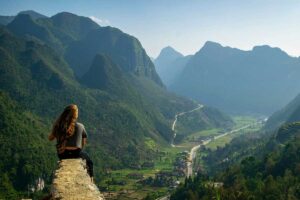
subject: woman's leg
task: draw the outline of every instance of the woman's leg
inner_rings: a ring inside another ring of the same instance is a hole
[[[93,177],[93,163],[92,161],[86,152],[82,151],[79,153],[79,157],[85,160],[86,160],[87,167],[87,171],[90,177]]]
[[[80,149],[76,149],[78,150],[65,150],[62,154],[58,154],[58,156],[60,160],[65,159],[70,159],[79,158],[80,156],[79,157],[80,153]]]

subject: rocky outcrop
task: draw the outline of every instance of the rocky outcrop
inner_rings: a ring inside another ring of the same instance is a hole
[[[86,164],[84,160],[80,159],[67,159],[59,162],[59,166],[55,173],[51,189],[52,200],[104,200],[104,197],[100,193],[96,185],[92,183],[91,179],[87,173],[86,168]]]

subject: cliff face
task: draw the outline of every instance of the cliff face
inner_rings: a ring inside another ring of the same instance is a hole
[[[104,200],[104,197],[100,193],[96,185],[92,183],[90,178],[86,170],[86,162],[81,159],[68,159],[60,161],[58,169],[56,170],[51,190],[52,200],[92,200]]]

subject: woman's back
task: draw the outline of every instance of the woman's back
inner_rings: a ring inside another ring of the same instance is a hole
[[[82,142],[83,138],[87,138],[87,134],[85,128],[83,124],[76,122],[75,127],[74,134],[71,136],[67,138],[66,145],[64,146],[69,147],[79,148],[82,149]]]

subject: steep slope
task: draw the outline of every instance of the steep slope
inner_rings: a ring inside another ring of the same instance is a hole
[[[30,15],[26,14],[18,14],[11,23],[8,24],[7,27],[10,31],[19,36],[22,37],[29,39],[35,40],[41,43],[45,43],[49,45],[51,47],[55,49],[59,49],[62,50],[62,45],[61,43],[48,28],[44,25],[37,22],[37,20],[34,20]],[[49,20],[46,18],[41,18],[41,20]]]
[[[49,148],[50,143],[45,140],[49,124],[45,123],[44,119],[40,118],[27,110],[9,97],[9,95],[0,90],[0,149],[1,151],[0,156],[1,160],[0,169],[1,172],[0,177],[0,198],[7,199],[20,199],[21,197],[17,195],[20,191],[25,191],[26,188],[31,187],[36,187],[35,182],[39,177],[48,182],[50,181],[51,173],[55,166],[55,151],[53,148]]]
[[[43,15],[32,10],[28,10],[26,11],[22,11],[17,14],[23,14],[31,16],[31,18],[35,20],[38,19],[43,18],[47,18],[47,16]],[[6,25],[13,21],[15,17],[16,16],[0,16],[0,25]]]
[[[92,31],[82,40],[75,42],[68,47],[66,51],[66,59],[79,77],[83,75],[88,70],[87,66],[90,66],[93,59],[96,54],[100,53],[104,53],[111,57],[114,62],[119,65],[121,69],[125,72],[132,73],[138,76],[143,76],[148,78],[152,80],[158,84],[162,86],[162,82],[156,72],[153,64],[138,40],[132,36],[124,33],[118,29],[110,27],[103,27]]]
[[[14,16],[0,16],[0,25],[6,25],[10,23],[14,18]]]
[[[28,15],[34,20],[42,18],[48,18],[48,17],[39,13],[34,11],[35,10],[25,10],[27,11],[22,11],[17,14],[23,14]]]
[[[90,19],[86,17],[78,16],[71,13],[64,12],[55,15],[50,18],[41,18],[34,20],[30,15],[22,14],[17,15],[13,21],[7,26],[11,31],[19,36],[25,37],[30,39],[32,38],[49,45],[61,54],[61,53],[65,55],[65,59],[74,70],[77,76],[81,77],[85,73],[88,71],[90,65],[91,65],[95,55],[99,53],[106,54],[118,65],[126,72],[133,73],[140,76],[144,76],[154,81],[159,85],[163,86],[161,81],[155,70],[155,67],[138,40],[132,36],[124,33],[118,29],[110,27],[101,27]]]
[[[200,100],[204,103],[234,113],[263,114],[268,115],[285,105],[295,97],[299,92],[300,81],[298,77],[300,74],[300,64],[299,59],[288,56],[286,53],[277,48],[272,48],[268,46],[261,46],[255,47],[250,51],[244,51],[228,47],[223,47],[219,44],[211,42],[207,42],[200,51],[197,52],[190,60],[182,73],[170,87],[174,91],[180,94]]]
[[[114,64],[112,60],[107,56],[101,54],[97,54],[94,59],[92,64],[89,70],[86,74],[83,75],[82,79],[82,83],[86,84],[89,88],[95,88],[104,90],[114,86],[119,87],[117,86],[122,87],[122,75],[120,70],[116,64]]]
[[[76,40],[80,39],[84,37],[91,31],[100,27],[97,23],[94,22],[90,19],[86,17],[80,17],[74,14],[66,12],[62,12],[55,15],[50,18],[51,22],[52,22],[53,26],[59,29],[63,32],[71,36],[72,38]]]
[[[175,50],[171,47],[170,48],[169,46],[162,49],[158,57],[156,58],[154,62],[157,72],[161,78],[163,82],[167,87],[172,84],[174,80],[182,71],[189,60],[191,56],[184,56],[180,53]]]
[[[285,107],[271,115],[268,120],[265,126],[265,128],[271,130],[276,129],[282,125],[282,124],[287,123],[296,122],[300,120],[300,95],[299,95],[293,99],[290,103],[285,106]]]

